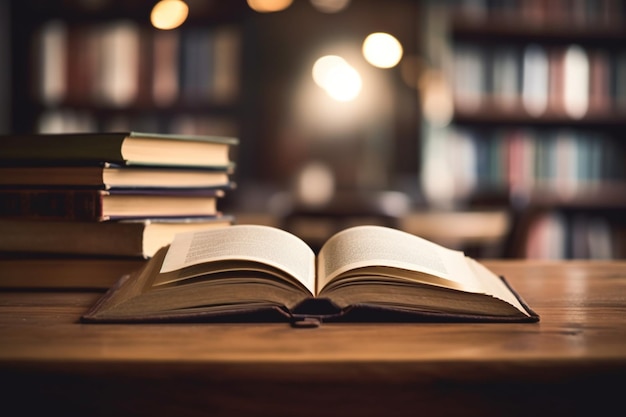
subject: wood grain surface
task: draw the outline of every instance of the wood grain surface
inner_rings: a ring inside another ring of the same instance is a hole
[[[484,261],[487,266],[505,277],[542,319],[538,324],[402,323],[368,324],[326,324],[314,329],[295,329],[286,324],[163,324],[121,325],[79,323],[79,317],[102,293],[71,291],[42,292],[13,290],[0,293],[0,380],[6,382],[1,392],[5,406],[26,414],[49,410],[70,415],[344,415],[600,415],[620,405],[626,371],[626,262],[580,262]]]

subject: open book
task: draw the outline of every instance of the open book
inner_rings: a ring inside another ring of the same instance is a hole
[[[178,234],[169,246],[160,250],[143,269],[132,275],[125,277],[83,316],[85,322],[220,320],[246,321],[251,320],[334,320],[385,321],[389,320],[506,321],[534,322],[540,319],[504,281],[481,264],[458,251],[451,250],[405,232],[381,226],[357,226],[342,231],[329,238],[317,255],[297,236],[273,227],[254,225],[236,225],[228,227]]]

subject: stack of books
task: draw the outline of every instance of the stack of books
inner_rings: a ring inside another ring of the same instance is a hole
[[[11,135],[0,136],[0,287],[59,287],[108,288],[122,276],[142,267],[160,248],[169,244],[176,233],[232,225],[233,217],[218,210],[219,201],[233,186],[232,177],[235,167],[231,153],[239,141],[228,137],[172,135],[125,132],[121,133],[90,133]]]

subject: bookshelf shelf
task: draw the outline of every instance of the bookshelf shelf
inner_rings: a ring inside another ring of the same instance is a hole
[[[518,240],[514,255],[552,256],[557,252],[564,256],[579,255],[583,252],[570,251],[539,253],[534,247],[548,248],[550,244],[537,244],[537,236],[564,239],[601,240],[608,249],[603,256],[626,257],[624,221],[616,221],[615,213],[626,209],[626,149],[622,140],[626,124],[626,1],[573,2],[566,8],[563,3],[544,0],[497,2],[478,2],[459,0],[442,6],[432,2],[431,6],[444,17],[431,35],[440,36],[443,53],[432,47],[429,57],[446,76],[452,93],[454,109],[450,125],[443,130],[433,129],[433,138],[426,137],[425,144],[443,137],[444,145],[430,146],[442,155],[424,153],[427,160],[443,158],[460,191],[453,198],[466,204],[481,201],[480,196],[496,192],[506,197],[500,200],[515,211],[523,221],[514,226]],[[538,230],[538,223],[559,229],[554,234]],[[535,215],[538,211],[558,219],[547,221]],[[587,221],[602,225],[593,229],[580,226]]]
[[[626,129],[626,111],[608,110],[590,110],[583,116],[579,118],[572,117],[561,111],[548,111],[538,116],[532,115],[520,104],[509,106],[502,106],[496,99],[485,97],[479,108],[469,109],[459,105],[455,106],[454,121],[459,124],[470,125],[540,126],[609,129]]]
[[[521,20],[518,16],[512,17],[495,15],[482,20],[473,20],[458,16],[452,19],[451,26],[451,36],[456,39],[468,40],[495,43],[509,42],[518,43],[538,42],[543,43],[568,43],[577,42],[587,44],[595,44],[599,43],[603,45],[621,43],[626,35],[626,28],[617,22],[600,25],[592,25],[583,23],[573,24],[567,21],[551,21],[548,26],[545,22],[539,21],[532,22],[525,20]]]
[[[161,116],[172,116],[172,109],[175,109],[175,113],[181,113],[195,115],[209,113],[213,115],[223,115],[225,116],[235,114],[238,109],[237,103],[217,103],[211,100],[197,99],[178,99],[173,102],[166,104],[159,104],[148,101],[136,102],[128,105],[118,106],[90,101],[72,100],[65,100],[51,106],[47,106],[38,101],[33,101],[32,106],[38,111],[43,111],[47,109],[68,109],[106,115],[125,114],[139,114],[149,112]]]
[[[157,3],[153,0],[114,1],[97,1],[93,2],[76,0],[47,0],[45,1],[26,1],[17,7],[28,9],[29,21],[40,23],[53,18],[60,18],[69,23],[84,23],[89,25],[117,19],[130,19],[144,24],[149,25],[149,17],[146,13]],[[195,24],[237,23],[243,15],[251,13],[250,9],[245,2],[235,1],[226,2],[210,1],[195,1],[193,5],[193,13],[190,13],[189,20]]]
[[[590,184],[585,186],[581,186],[576,190],[556,192],[552,190],[535,190],[530,196],[529,203],[536,207],[549,208],[582,209],[601,209],[620,210],[626,208],[626,181],[621,182]]]
[[[54,0],[49,2],[24,2],[15,6],[11,12],[15,21],[29,21],[15,30],[14,85],[29,86],[27,90],[13,90],[14,114],[20,114],[13,121],[12,130],[17,133],[36,130],[42,132],[75,131],[145,130],[155,128],[164,133],[211,134],[237,135],[242,103],[240,93],[242,80],[243,40],[242,18],[250,11],[245,3],[199,2],[184,26],[173,31],[159,31],[149,24],[149,13],[154,1],[96,3]],[[216,124],[227,128],[212,129]]]

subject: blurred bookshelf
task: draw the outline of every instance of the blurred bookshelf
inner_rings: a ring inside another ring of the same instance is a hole
[[[361,197],[399,191],[409,199],[407,209],[391,224],[460,249],[483,245],[474,255],[501,257],[626,257],[626,200],[626,146],[621,139],[626,127],[626,1],[619,0],[502,0],[394,1],[393,5],[373,0],[352,1],[347,10],[333,15],[315,12],[308,1],[294,1],[287,11],[265,14],[253,12],[245,1],[188,1],[192,12],[184,26],[170,32],[151,27],[148,12],[156,1],[80,0],[26,0],[9,3],[11,38],[0,43],[10,56],[11,76],[4,123],[7,132],[129,130],[238,136],[242,141],[237,157],[237,201],[226,202],[242,209],[242,219],[299,227],[321,242],[328,232],[360,218]],[[374,96],[375,109],[350,131],[330,132],[326,119],[300,124],[302,110],[311,117],[312,108],[297,103],[300,78],[309,77],[313,54],[334,40],[359,46],[362,39],[373,30],[394,33],[405,48],[403,61],[413,63],[413,73],[405,67],[369,73],[383,80],[381,92]],[[330,207],[272,211],[272,206],[312,158],[325,158],[335,166],[337,185],[364,187],[339,215]],[[376,219],[388,224],[391,218],[378,211]]]
[[[0,68],[0,131],[8,131],[10,124],[11,110],[11,69],[10,65],[2,65]],[[10,21],[10,10],[8,2],[0,2],[0,61],[8,63],[12,62],[10,38],[11,40]]]
[[[25,0],[9,4],[11,35],[8,39],[11,78],[7,132],[18,133],[41,132],[86,132],[129,131],[230,136],[242,138],[254,129],[255,121],[249,98],[241,92],[249,88],[249,69],[246,45],[254,34],[249,33],[248,18],[252,12],[245,1],[221,2],[189,1],[191,11],[183,25],[172,30],[159,30],[150,21],[150,12],[157,2],[150,0],[125,1],[113,0],[96,1],[86,0]],[[254,150],[247,146],[239,149],[233,159],[250,161],[254,156]],[[255,167],[242,162],[234,176],[235,181],[241,176],[253,176]],[[234,196],[228,196],[223,203],[224,208],[232,209]]]
[[[238,123],[242,34],[239,24],[244,8],[211,6],[210,10],[194,10],[193,19],[181,30],[163,31],[150,26],[148,13],[153,2],[101,2],[52,0],[48,1],[25,1],[12,3],[13,31],[14,46],[13,75],[17,87],[13,92],[13,113],[20,116],[14,118],[12,130],[16,132],[92,131],[133,130],[199,134],[210,133],[236,136]]]
[[[293,113],[294,95],[303,74],[310,79],[310,69],[304,67],[314,53],[338,42],[355,46],[359,54],[362,37],[375,30],[387,30],[398,36],[409,54],[417,54],[416,3],[410,0],[394,0],[394,8],[373,0],[352,2],[347,11],[333,14],[319,12],[307,1],[294,1],[287,10],[274,13],[256,13],[245,0],[217,1],[188,0],[189,17],[181,27],[168,31],[156,30],[149,21],[150,10],[158,2],[151,0],[124,1],[116,0],[26,0],[10,3],[11,31],[10,44],[12,83],[10,98],[12,116],[6,130],[13,132],[91,130],[106,131],[127,129],[168,133],[232,134],[241,138],[238,175],[259,181],[280,182],[293,175],[292,167],[297,164],[297,147],[283,138]],[[417,100],[415,91],[405,87],[390,106],[397,110],[392,121],[393,139],[402,150],[393,156],[392,169],[404,176],[415,175],[418,151],[417,130]],[[399,69],[390,74],[392,89],[399,90]]]
[[[507,256],[539,258],[623,258],[626,254],[626,221],[620,216],[626,209],[626,150],[622,138],[626,125],[626,3],[620,0],[580,1],[521,0],[501,1],[459,1],[429,2],[429,26],[425,48],[428,62],[444,78],[451,109],[448,120],[427,121],[423,142],[425,146],[423,180],[439,204],[460,207],[497,202],[511,211],[513,222]],[[436,184],[445,175],[451,186],[438,194]],[[441,162],[428,166],[428,160]]]
[[[157,1],[83,0],[24,0],[9,3],[11,37],[3,43],[10,51],[11,72],[10,119],[4,130],[12,133],[129,130],[185,134],[214,134],[240,137],[240,145],[237,150],[236,192],[227,197],[228,208],[240,211],[242,222],[261,218],[270,223],[280,222],[284,212],[275,213],[268,207],[276,194],[289,190],[299,170],[312,157],[330,158],[337,166],[339,184],[351,186],[363,175],[375,182],[376,191],[397,187],[397,183],[409,179],[411,189],[415,188],[419,148],[418,100],[415,88],[407,86],[401,78],[400,69],[382,70],[370,67],[368,76],[383,81],[382,96],[370,96],[373,106],[363,123],[349,119],[356,127],[335,133],[326,128],[331,124],[322,118],[305,127],[297,126],[298,112],[312,113],[307,107],[296,103],[303,79],[312,84],[310,66],[316,53],[333,53],[335,47],[356,52],[352,59],[365,66],[360,45],[367,34],[377,31],[391,31],[402,43],[408,56],[416,57],[419,33],[415,25],[418,7],[413,0],[394,0],[393,6],[374,0],[352,1],[347,11],[333,14],[317,11],[309,1],[294,1],[287,10],[275,13],[256,13],[245,0],[221,1],[187,0],[190,13],[184,25],[169,32],[152,28],[148,14]]]

